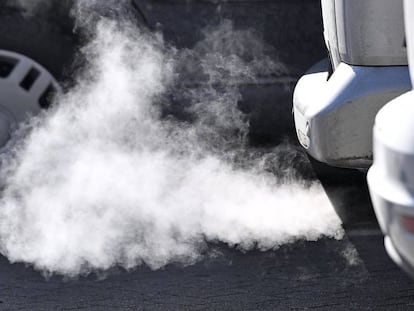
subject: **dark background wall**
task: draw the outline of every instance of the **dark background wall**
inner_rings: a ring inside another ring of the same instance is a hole
[[[245,85],[241,87],[243,95],[243,104],[250,112],[251,136],[254,143],[276,143],[288,136],[294,142],[295,136],[293,121],[291,113],[292,107],[292,96],[295,84],[298,78],[313,64],[326,56],[326,49],[324,44],[320,0],[189,0],[134,0],[150,28],[162,30],[166,40],[179,47],[191,47],[202,38],[202,31],[207,25],[218,24],[220,20],[227,19],[233,22],[235,29],[252,29],[260,36],[271,49],[274,58],[283,63],[287,70],[279,75],[266,78],[258,81],[257,85]]]
[[[134,2],[138,11],[137,18],[142,19],[150,29],[161,31],[166,41],[178,48],[192,48],[203,36],[203,30],[207,26],[216,25],[225,20],[230,20],[236,29],[250,29],[263,41],[271,57],[283,64],[287,69],[270,76],[263,76],[254,84],[240,85],[243,96],[241,106],[250,115],[252,142],[274,144],[287,136],[296,141],[292,116],[292,96],[296,80],[313,64],[326,56],[326,49],[324,45],[321,13],[320,0],[129,0]],[[69,78],[72,72],[66,68],[78,48],[73,41],[77,34],[73,32],[73,21],[69,17],[69,11],[74,0],[46,0],[34,16],[19,13],[22,8],[16,7],[16,0],[5,0],[0,2],[0,28],[4,30],[0,35],[0,48],[15,51],[29,56],[41,63],[59,77],[62,70]],[[119,4],[116,0],[96,1],[98,7],[111,10],[113,1]]]
[[[326,53],[323,41],[320,0],[178,0],[134,0],[151,28],[161,28],[166,38],[180,47],[190,47],[201,38],[201,30],[208,25],[217,23],[222,19],[232,20],[236,28],[254,29],[258,34],[262,34],[266,42],[274,47],[279,57],[288,67],[291,75],[297,77],[311,64],[323,57]]]

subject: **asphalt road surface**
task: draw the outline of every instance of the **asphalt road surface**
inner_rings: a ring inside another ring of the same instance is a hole
[[[315,242],[300,242],[267,252],[253,251],[246,253],[220,245],[211,245],[216,254],[192,266],[184,267],[177,265],[171,265],[162,270],[152,271],[145,267],[140,267],[133,271],[113,270],[104,275],[92,275],[74,280],[66,280],[61,277],[54,277],[47,279],[38,272],[22,264],[10,264],[6,258],[0,258],[0,310],[296,310],[404,310],[414,308],[414,282],[394,265],[384,251],[381,234],[372,218],[370,222],[350,227],[344,239],[339,241],[326,239]]]
[[[330,172],[322,170],[319,177],[323,180],[329,195],[342,219],[348,223],[344,239],[338,241],[326,239],[315,242],[301,242],[285,246],[277,250],[265,252],[253,251],[245,253],[220,245],[210,245],[216,256],[207,258],[192,266],[171,265],[162,270],[152,271],[146,267],[140,267],[132,271],[114,269],[105,275],[92,275],[74,280],[68,280],[61,277],[45,278],[42,274],[23,264],[10,264],[6,258],[0,256],[0,310],[296,310],[312,309],[321,310],[399,310],[414,309],[414,282],[389,259],[383,247],[383,238],[377,226],[366,192],[364,176],[351,174],[347,170]],[[249,86],[243,90],[244,108],[251,111],[251,139],[254,144],[259,145],[278,142],[278,138],[265,133],[287,133],[288,138],[295,135],[290,113],[293,83],[268,84]]]

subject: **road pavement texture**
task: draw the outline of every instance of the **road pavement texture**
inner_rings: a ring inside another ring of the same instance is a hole
[[[290,310],[301,309],[336,310],[404,310],[414,308],[414,282],[392,263],[386,254],[383,245],[383,238],[373,217],[364,223],[348,225],[346,236],[341,241],[326,239],[315,242],[300,242],[282,247],[277,250],[264,252],[254,251],[244,253],[220,244],[209,245],[215,256],[210,256],[192,266],[170,265],[160,271],[152,271],[145,267],[140,267],[133,271],[126,271],[115,268],[104,275],[93,275],[70,280],[55,276],[46,279],[38,272],[22,264],[10,264],[6,258],[0,257],[0,310],[181,310]]]

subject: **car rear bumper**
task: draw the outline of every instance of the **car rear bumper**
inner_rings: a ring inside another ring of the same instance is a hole
[[[398,190],[393,189],[388,191],[384,190],[390,184],[384,183],[383,179],[377,176],[376,172],[371,169],[368,173],[368,182],[372,201],[377,218],[385,237],[384,241],[386,250],[389,255],[397,265],[414,277],[414,234],[406,230],[402,225],[400,220],[402,216],[409,215],[414,216],[414,197],[407,198],[405,194],[398,194]],[[390,192],[395,192],[398,197],[392,198]],[[379,186],[380,182],[384,185]],[[411,202],[406,201],[408,198]]]
[[[408,92],[387,104],[377,115],[374,128],[374,162],[368,172],[367,177],[371,198],[380,227],[385,236],[385,246],[391,258],[402,268],[414,277],[414,228],[410,228],[404,223],[404,219],[414,219],[414,142],[413,137],[414,123],[414,109],[406,109],[411,106],[414,99],[414,92]]]
[[[372,163],[372,137],[371,133],[375,116],[379,109],[392,99],[407,91],[411,88],[408,67],[404,66],[373,67],[355,66],[341,63],[328,80],[328,60],[323,60],[312,67],[298,82],[294,91],[293,108],[296,130],[299,141],[311,156],[320,161],[333,166],[350,168],[367,169]]]

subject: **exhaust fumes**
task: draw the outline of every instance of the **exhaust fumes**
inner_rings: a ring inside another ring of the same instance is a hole
[[[22,138],[2,157],[1,177],[5,184],[0,203],[0,251],[13,262],[25,262],[44,272],[74,276],[121,266],[128,269],[144,264],[155,270],[171,263],[192,264],[208,252],[208,242],[221,242],[244,251],[254,248],[269,250],[297,240],[313,241],[322,237],[341,238],[343,233],[340,222],[319,184],[307,185],[291,177],[289,170],[280,178],[268,172],[268,163],[277,163],[278,153],[260,153],[248,147],[246,141],[249,125],[246,117],[236,106],[241,97],[237,84],[242,81],[253,82],[259,74],[286,70],[268,57],[260,41],[250,31],[236,31],[229,21],[205,31],[205,39],[190,50],[179,50],[167,46],[160,35],[151,35],[127,23],[117,23],[101,18],[94,27],[94,36],[81,51],[87,62],[72,89],[58,97],[52,108],[22,128],[19,133]],[[204,84],[196,88],[182,83],[183,76],[197,77]],[[168,112],[173,104],[172,97],[184,112],[185,119]]]

